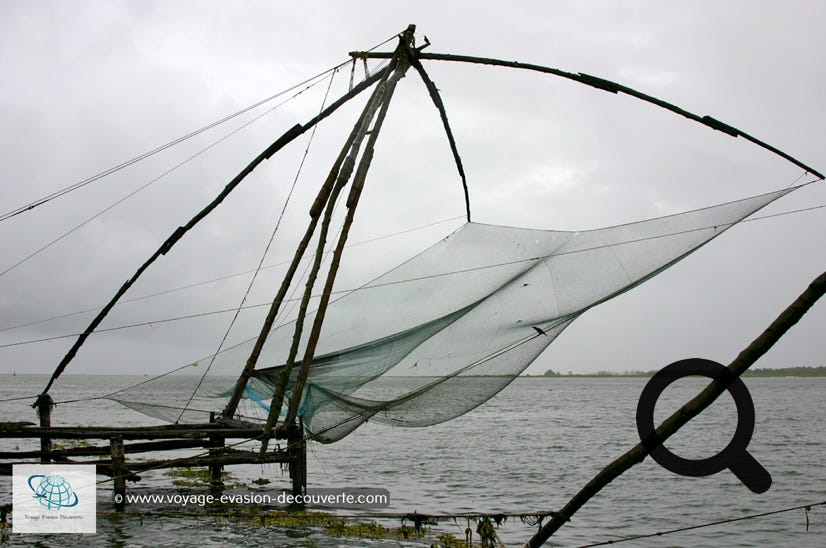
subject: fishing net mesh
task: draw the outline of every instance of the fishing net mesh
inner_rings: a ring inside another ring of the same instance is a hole
[[[330,304],[299,410],[308,436],[324,443],[338,441],[369,419],[401,426],[427,426],[455,418],[479,406],[510,384],[579,314],[638,285],[672,265],[751,214],[794,189],[795,187],[698,210],[618,226],[578,232],[537,230],[469,223],[413,258]],[[246,405],[266,410],[293,339],[294,322],[272,329],[246,393]],[[203,421],[211,408],[219,412],[229,392],[201,394],[181,417],[181,408],[145,403],[147,398],[127,392],[117,399],[136,410],[167,420]],[[219,353],[214,360],[215,371],[238,375],[252,349],[253,339]],[[309,331],[308,326],[302,334],[301,357]],[[289,382],[288,395],[296,378],[296,367]],[[310,326],[315,316],[310,313],[304,324]],[[399,382],[380,382],[389,375]]]

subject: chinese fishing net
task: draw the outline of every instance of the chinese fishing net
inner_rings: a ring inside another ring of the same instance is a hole
[[[401,426],[428,426],[455,418],[479,406],[507,386],[579,315],[655,276],[767,204],[797,188],[795,187],[698,210],[612,227],[577,232],[527,229],[469,223],[413,258],[330,304],[299,409],[308,437],[326,443],[338,441],[369,419]],[[292,342],[294,323],[288,323],[271,331],[245,395],[248,403],[266,409]],[[125,393],[117,401],[143,412],[169,420],[203,421],[208,410],[194,405],[182,415],[179,407],[142,403]],[[254,339],[219,353],[215,362],[238,374],[249,356]],[[299,368],[295,366],[288,390],[289,396]],[[303,354],[309,329],[305,329],[299,356]],[[393,376],[398,382],[381,382],[382,377]],[[305,325],[311,325],[315,315],[309,313]],[[229,391],[219,401],[226,402]]]

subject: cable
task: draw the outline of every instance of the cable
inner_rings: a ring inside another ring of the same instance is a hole
[[[713,225],[617,242],[613,244],[606,244],[570,251],[565,251],[554,255],[560,256],[592,251],[604,248],[635,243],[727,226],[739,223],[768,219],[817,209],[826,208],[826,204],[763,216],[720,225]],[[461,274],[523,263],[538,261],[547,258],[542,256],[503,262],[447,272],[433,274],[389,282],[370,284],[355,288],[332,291],[330,295],[343,295],[361,290],[396,285]],[[97,333],[106,332],[194,318],[231,312],[236,309],[223,309],[175,317],[95,330]],[[68,334],[58,336],[0,344],[0,348],[36,343],[78,336],[78,334]],[[244,310],[271,305],[270,302],[244,306]],[[297,299],[285,299],[286,303]],[[322,296],[318,294],[312,297]]]
[[[793,507],[772,511],[733,518],[697,525],[679,528],[658,532],[627,537],[579,546],[578,548],[589,548],[620,543],[629,541],[661,536],[723,524],[759,518],[792,511],[804,509],[808,511],[811,507],[816,506],[826,505],[826,501],[820,502]]]
[[[193,363],[187,363],[174,369],[118,390],[101,396],[95,396],[70,400],[55,402],[55,404],[62,404],[101,399],[106,399],[112,396],[154,381],[181,370],[194,365]],[[352,246],[356,246],[391,237],[397,235],[432,226],[442,223],[463,218],[461,215],[453,218],[428,224],[422,226],[404,230],[399,232],[374,238],[369,240],[353,243]],[[7,401],[11,401],[20,399],[33,398],[37,396],[33,396],[22,398],[13,398],[10,400],[0,400],[0,402]],[[288,299],[296,303],[301,299]],[[264,304],[254,305],[255,306],[267,306]],[[109,329],[104,329],[97,332],[111,330]],[[325,254],[332,253],[329,249]],[[246,418],[242,415],[238,415],[239,417]],[[223,312],[232,311],[229,309]],[[196,360],[195,363],[203,360]],[[202,284],[209,282],[200,282]]]
[[[16,397],[5,399],[0,399],[0,403],[2,403],[21,400],[26,399],[31,399],[39,397],[37,396],[39,395],[34,395],[32,396],[26,396]]]
[[[106,177],[136,163],[183,142],[219,125],[235,118],[281,96],[338,68],[333,67],[302,82],[255,103],[236,112],[173,140],[124,162],[39,199],[10,211],[0,216],[1,222],[24,212],[29,211],[52,200]]]
[[[309,85],[289,98],[240,126],[194,154],[165,171],[130,193],[116,201],[68,231],[26,256],[0,273],[0,277],[13,270],[94,220],[153,184],[229,138],[298,96],[324,80],[319,81]]]
[[[186,403],[178,418],[175,422],[177,424],[183,416],[212,367],[216,358],[221,351],[253,287],[254,283],[278,231],[300,176],[318,127],[316,124],[312,130],[288,194],[274,228],[255,271],[227,329],[215,352],[210,359],[209,363]],[[333,71],[319,111],[320,114],[325,108],[331,87],[337,71]]]
[[[120,301],[117,306],[124,304],[152,298],[169,294],[175,292],[193,288],[212,283],[254,273],[256,269],[252,269],[186,285]],[[458,216],[431,223],[357,242],[348,244],[348,248],[367,244],[386,239],[464,218],[464,216]],[[2,328],[0,328],[0,332],[26,327],[100,310],[100,307],[94,307],[57,316]],[[260,270],[273,268],[289,264],[289,260],[262,266]],[[305,260],[313,257],[314,253],[308,256]]]
[[[271,101],[299,87],[322,77],[331,72],[336,71],[350,62],[350,59],[290,87],[231,114],[149,151],[143,153],[115,166],[111,167],[85,179],[0,215],[0,222],[33,209],[48,202],[94,182],[185,141]],[[396,38],[396,34],[375,46],[367,51],[372,51]]]
[[[254,272],[255,271],[251,270],[188,285],[141,297],[125,300],[120,303],[132,302],[143,299],[166,294],[171,292],[189,288]],[[97,307],[49,318],[3,328],[0,328],[0,332],[63,318],[83,313],[101,310]],[[454,220],[456,217],[446,220],[418,227],[353,244],[349,247],[371,242],[427,227],[437,224]],[[807,208],[803,208],[786,212],[749,219],[745,219],[744,222],[779,216],[818,209],[825,207],[824,204]],[[787,188],[789,188],[802,178],[808,174],[803,173],[792,182]],[[287,264],[287,261],[263,267],[264,268],[270,268]],[[816,182],[821,179],[814,179],[798,186],[803,187]]]
[[[540,511],[536,512],[452,513],[448,514],[424,514],[416,512],[409,513],[397,512],[343,514],[336,513],[329,516],[340,519],[381,519],[411,521],[419,520],[445,520],[468,519],[478,520],[484,518],[494,519],[519,518],[529,525],[534,526],[526,521],[549,516],[555,512]],[[579,545],[578,548],[590,548],[659,536],[717,525],[759,518],[782,513],[800,510],[809,510],[813,507],[826,505],[826,501],[809,504],[735,518],[699,525],[644,535],[623,538],[585,545]],[[245,517],[245,512],[222,512],[163,511],[96,511],[97,515],[127,515],[140,516],[212,518],[216,517],[239,518]],[[266,517],[277,517],[281,516],[293,518],[299,517],[293,512],[285,512],[266,513]],[[319,516],[307,515],[308,520]],[[261,517],[260,513],[255,513],[253,517]],[[97,484],[108,482],[112,480],[103,480]]]

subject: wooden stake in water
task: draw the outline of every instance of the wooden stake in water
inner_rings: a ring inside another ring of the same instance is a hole
[[[51,411],[54,406],[54,403],[50,395],[45,393],[38,396],[34,406],[37,410],[39,422],[41,428],[47,428],[51,427]],[[41,463],[51,463],[51,458],[49,454],[52,450],[52,439],[48,436],[41,436]]]
[[[125,450],[122,436],[113,436],[110,440],[110,448],[112,463],[113,484],[114,498],[114,506],[116,510],[120,511],[124,510],[126,503],[125,495],[126,491],[126,479],[127,471],[125,463]]]

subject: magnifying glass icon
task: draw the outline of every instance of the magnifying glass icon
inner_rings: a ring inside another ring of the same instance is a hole
[[[714,361],[697,358],[691,358],[672,363],[659,371],[649,381],[641,393],[637,408],[636,421],[640,439],[654,460],[668,470],[681,475],[696,477],[712,475],[728,468],[754,493],[764,493],[770,488],[772,481],[770,473],[746,450],[754,431],[755,415],[753,401],[747,388],[741,379],[724,366]],[[702,376],[714,379],[727,385],[736,405],[738,417],[737,427],[734,436],[727,446],[714,456],[704,459],[687,459],[677,456],[665,447],[656,434],[654,422],[654,408],[663,391],[675,381],[688,376]]]

